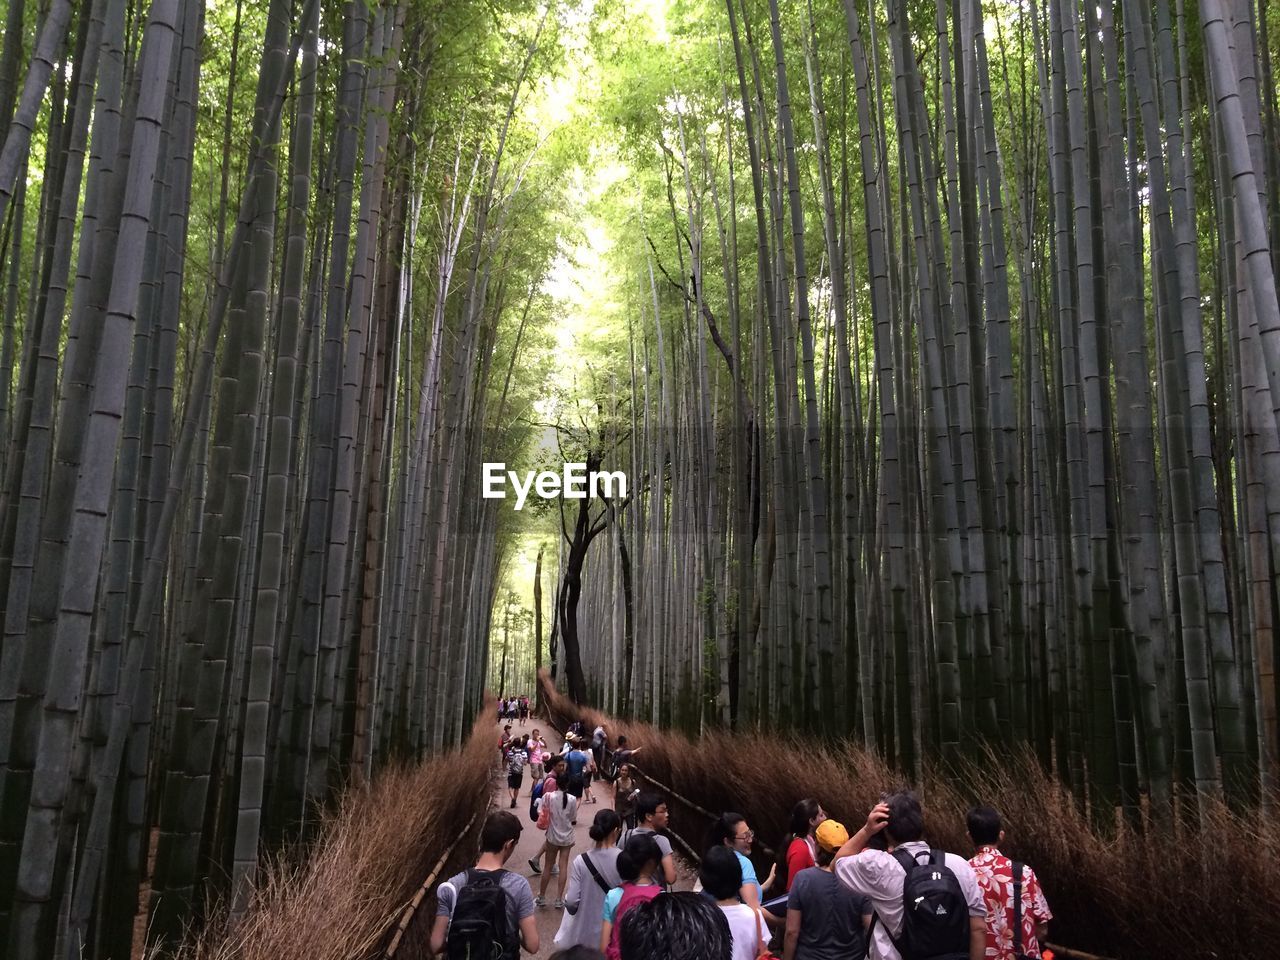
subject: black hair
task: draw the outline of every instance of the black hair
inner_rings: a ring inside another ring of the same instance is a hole
[[[590,838],[596,842],[602,841],[621,826],[621,818],[614,810],[604,809],[597,812],[589,831]]]
[[[889,808],[889,820],[885,831],[896,845],[922,839],[924,835],[924,820],[920,800],[914,792],[907,790],[899,790],[889,795],[885,801]]]
[[[635,805],[635,815],[637,823],[643,825],[646,819],[655,813],[658,807],[667,803],[666,799],[659,794],[647,791],[642,793],[637,797]]]
[[[743,883],[743,874],[741,865],[736,854],[726,847],[718,845],[708,849],[702,861],[699,874],[703,889],[717,900],[727,899],[737,895]]]
[[[818,844],[815,860],[817,866],[826,868],[835,859],[836,850],[829,850],[824,848]]]
[[[605,960],[605,956],[598,949],[578,944],[558,951],[551,955],[550,960]]]
[[[642,868],[647,864],[659,864],[662,859],[661,849],[650,834],[633,834],[618,857],[616,865],[620,878],[625,882],[632,882],[639,878]]]
[[[995,844],[999,841],[999,837],[1002,827],[1000,814],[993,808],[985,805],[980,805],[969,809],[967,816],[967,827],[970,836],[976,844],[981,845]]]
[[[621,960],[652,960],[659,957],[665,960],[731,960],[732,939],[727,919],[723,911],[711,900],[693,892],[662,893],[653,899],[633,906],[620,920],[619,941]]]
[[[507,810],[495,810],[486,817],[481,833],[481,852],[486,853],[500,853],[506,844],[519,838],[523,829],[518,818]]]
[[[821,808],[819,802],[813,798],[807,798],[799,801],[793,808],[790,821],[790,831],[792,838],[803,838],[809,835],[811,820],[817,816]]]
[[[819,802],[813,798],[805,798],[796,803],[792,811],[789,824],[789,836],[777,849],[775,864],[778,882],[785,885],[789,878],[789,868],[787,860],[788,847],[794,839],[809,837],[811,819],[816,816],[821,808]]]
[[[745,821],[745,817],[735,812],[725,812],[712,825],[708,834],[706,845],[709,848],[723,845],[727,841],[733,841],[736,835],[737,826]]]

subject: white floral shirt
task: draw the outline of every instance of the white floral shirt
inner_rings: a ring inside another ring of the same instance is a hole
[[[993,846],[985,846],[969,861],[977,879],[987,909],[986,920],[987,935],[985,957],[989,960],[1014,960],[1014,914],[1012,861]],[[1036,931],[1039,924],[1048,922],[1052,915],[1034,871],[1024,864],[1022,879],[1022,954],[1031,957],[1041,957],[1041,950]]]

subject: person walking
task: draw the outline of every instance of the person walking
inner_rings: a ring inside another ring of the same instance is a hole
[[[639,786],[633,774],[633,769],[630,764],[623,764],[619,769],[618,774],[613,783],[613,808],[621,818],[625,827],[630,828],[635,827],[635,804],[639,791]]]
[[[555,908],[563,908],[569,861],[574,841],[573,825],[578,807],[578,800],[558,783],[554,792],[547,793],[545,789],[540,802],[539,815],[541,819],[545,810],[547,814],[546,841],[542,852],[548,859],[548,863],[558,866],[557,896],[554,904]],[[539,893],[535,901],[535,906],[544,906],[552,872],[542,874]]]
[[[784,864],[786,881],[785,890],[789,893],[793,881],[798,872],[816,865],[817,849],[815,834],[817,827],[828,817],[816,799],[808,798],[798,802],[793,809],[790,822],[790,840],[786,849]]]
[[[621,821],[615,811],[605,809],[596,813],[589,832],[593,847],[575,857],[570,868],[568,884],[564,897],[565,913],[554,941],[557,948],[579,945],[595,947],[599,944],[605,897],[611,889],[622,884],[616,863],[621,853],[616,844],[621,832]]]
[[[625,848],[631,837],[649,835],[657,844],[661,851],[661,862],[660,881],[664,887],[670,887],[676,881],[676,870],[670,840],[661,833],[668,826],[669,814],[666,799],[657,793],[641,792],[635,799],[635,826],[624,835],[622,842]]]
[[[742,868],[733,851],[723,846],[715,846],[706,851],[698,874],[703,891],[716,902],[728,922],[732,940],[732,960],[755,960],[767,943],[766,929],[758,911],[743,902],[740,893],[743,883]]]
[[[591,742],[591,751],[595,760],[595,764],[602,777],[607,771],[606,762],[606,753],[608,746],[608,736],[605,724],[601,722],[593,731]]]
[[[563,757],[553,756],[547,762],[547,773],[542,783],[541,794],[536,794],[538,798],[535,802],[534,814],[539,816],[541,808],[541,797],[556,791],[559,781],[563,779],[565,764]],[[534,875],[539,875],[542,871],[540,862],[546,848],[544,844],[535,855],[527,860]],[[551,875],[558,875],[560,871],[557,863],[553,861],[549,864]]]
[[[657,876],[663,855],[652,833],[631,836],[617,859],[616,864],[621,881],[621,885],[610,890],[604,899],[599,947],[605,952],[607,960],[620,960],[619,926],[626,915],[632,908],[662,893],[662,886]]]
[[[588,751],[588,761],[583,773],[584,785],[583,801],[592,804],[599,802],[593,792],[592,786],[599,776],[599,769],[596,762],[594,752]]]
[[[999,813],[991,806],[974,806],[967,814],[968,833],[977,851],[970,861],[987,908],[985,960],[1020,960],[1024,957],[1037,958],[1042,955],[1041,942],[1048,936],[1048,923],[1052,915],[1036,874],[1029,866],[1006,857],[999,848],[1006,838]]]
[[[870,924],[872,909],[870,900],[837,880],[832,869],[835,853],[850,839],[846,828],[837,821],[826,819],[815,829],[816,864],[789,878],[783,960],[862,960],[866,950],[865,930]]]
[[[986,939],[985,903],[972,868],[963,857],[931,848],[924,838],[924,817],[918,797],[908,790],[891,793],[871,810],[864,826],[835,853],[835,876],[853,891],[870,899],[873,906],[871,960],[902,960],[899,943],[909,959],[917,955],[946,960],[984,960]],[[886,835],[888,851],[867,848],[871,838],[882,832]],[[914,905],[909,913],[903,906],[908,902]]]
[[[565,786],[576,798],[582,798],[586,783],[585,777],[587,769],[590,763],[590,755],[583,748],[584,741],[576,737],[569,741],[571,749],[566,755],[567,775]]]
[[[515,738],[508,746],[507,755],[507,783],[510,793],[511,801],[510,808],[516,808],[519,790],[522,785],[524,767],[528,761],[527,738],[522,736]]]
[[[438,887],[436,915],[429,937],[429,953],[434,956],[448,949],[447,957],[492,956],[493,932],[500,928],[501,960],[518,960],[520,948],[534,955],[541,949],[531,888],[527,879],[505,868],[521,835],[522,827],[517,817],[508,811],[498,810],[489,813],[481,829],[481,852],[474,867],[451,877]],[[494,914],[500,904],[501,912]]]

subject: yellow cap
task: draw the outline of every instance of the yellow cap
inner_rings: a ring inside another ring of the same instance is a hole
[[[820,823],[817,828],[815,837],[819,846],[826,850],[835,852],[848,841],[849,835],[843,824],[829,818]]]

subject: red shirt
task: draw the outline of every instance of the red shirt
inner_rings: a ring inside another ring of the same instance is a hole
[[[1012,861],[993,846],[984,846],[969,862],[973,869],[987,909],[985,957],[989,960],[1014,960],[1014,915]],[[1022,880],[1022,952],[1031,957],[1042,956],[1035,929],[1039,923],[1048,923],[1052,916],[1034,871],[1024,864]]]
[[[813,847],[807,837],[797,837],[791,841],[786,854],[787,877],[786,890],[788,894],[795,878],[800,871],[816,865]]]

